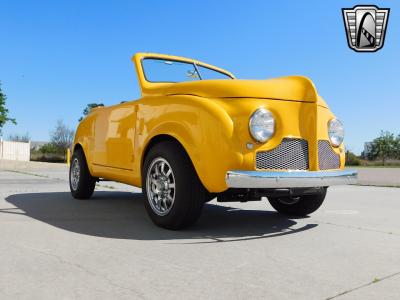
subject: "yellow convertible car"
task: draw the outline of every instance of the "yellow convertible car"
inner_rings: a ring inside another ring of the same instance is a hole
[[[342,123],[335,117],[317,91],[311,80],[301,76],[293,76],[264,80],[239,80],[227,71],[193,59],[150,53],[138,53],[132,59],[135,64],[142,95],[140,99],[121,103],[113,106],[96,108],[80,123],[76,133],[70,169],[70,189],[73,197],[84,200],[92,196],[97,180],[113,180],[142,188],[148,213],[156,225],[171,229],[178,229],[194,223],[200,215],[204,203],[215,198],[220,202],[261,200],[264,196],[279,213],[297,216],[304,216],[317,210],[324,201],[328,187],[332,185],[356,183],[357,172],[344,169],[345,153],[343,142],[344,132]]]

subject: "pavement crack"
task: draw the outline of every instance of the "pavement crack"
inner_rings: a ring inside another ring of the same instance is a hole
[[[347,225],[339,224],[328,222],[318,221],[318,223],[322,224],[329,225],[346,228],[359,230],[372,232],[381,233],[397,236],[400,236],[400,234],[398,233],[393,232],[389,231],[380,230],[368,228],[357,226]]]
[[[143,294],[132,288],[121,285],[116,283],[108,277],[104,275],[94,272],[84,267],[83,265],[69,261],[68,261],[64,259],[60,256],[33,248],[29,247],[24,247],[37,253],[54,258],[55,259],[62,264],[65,264],[79,269],[89,275],[95,277],[100,278],[104,280],[110,285],[117,288],[125,290],[131,292],[135,294],[135,297],[142,299],[146,299]]]
[[[326,300],[336,299],[337,298],[342,296],[353,292],[372,285],[383,281],[390,278],[400,275],[400,272],[396,272],[389,275],[385,276],[381,278],[375,278],[371,281],[367,283],[356,287],[342,292],[338,294],[331,297],[326,298]]]
[[[55,180],[60,181],[67,181],[65,180],[60,178],[54,177],[52,177],[45,175],[29,172],[17,170],[4,169],[3,171],[15,173],[27,175],[43,178]]]

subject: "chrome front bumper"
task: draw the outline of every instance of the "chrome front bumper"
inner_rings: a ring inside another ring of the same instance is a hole
[[[353,170],[312,171],[288,171],[284,172],[256,171],[244,171],[237,170],[233,171],[228,171],[226,177],[226,182],[229,188],[291,188],[314,187],[351,184],[357,183],[357,171]]]

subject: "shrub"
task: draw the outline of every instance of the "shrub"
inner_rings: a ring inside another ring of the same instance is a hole
[[[47,143],[42,146],[37,150],[31,150],[31,155],[30,159],[33,161],[52,162],[65,162],[66,158],[65,151],[53,143]]]
[[[39,152],[43,154],[63,154],[63,149],[62,149],[53,143],[48,143],[40,147]]]
[[[346,154],[345,165],[352,166],[356,166],[360,165],[360,158],[356,155],[350,151],[346,151]]]

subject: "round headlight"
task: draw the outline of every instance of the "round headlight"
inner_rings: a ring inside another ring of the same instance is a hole
[[[328,126],[328,130],[329,138],[333,146],[337,147],[343,142],[344,136],[344,128],[342,123],[337,119],[333,119],[329,121]]]
[[[258,108],[252,115],[250,119],[249,125],[249,129],[252,136],[256,141],[261,142],[265,142],[271,138],[274,133],[275,127],[275,121],[273,116],[271,112],[264,108]]]

